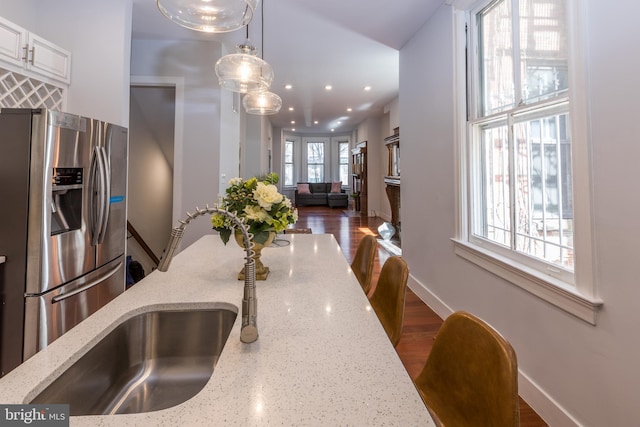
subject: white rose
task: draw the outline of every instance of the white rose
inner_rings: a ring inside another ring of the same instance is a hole
[[[255,206],[246,206],[244,209],[244,213],[246,214],[246,218],[250,220],[254,220],[260,222],[265,222],[268,218],[267,212],[259,207]]]
[[[281,203],[283,199],[283,195],[279,193],[276,186],[272,184],[265,184],[261,182],[257,182],[257,188],[253,192],[254,197],[260,206],[266,210],[270,210],[273,204]]]
[[[229,180],[229,185],[232,186],[238,185],[242,183],[242,178],[236,177]]]

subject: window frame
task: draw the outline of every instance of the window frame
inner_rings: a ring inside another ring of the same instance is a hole
[[[288,141],[293,143],[294,185],[284,187],[291,188],[296,186],[297,182],[308,182],[308,165],[307,161],[308,151],[308,142],[321,142],[324,146],[324,161],[323,166],[324,182],[332,181],[336,183],[339,179],[339,169],[340,165],[339,148],[339,143],[346,143],[349,149],[351,146],[351,136],[347,134],[341,135],[325,135],[309,136],[283,132],[283,140],[281,152],[281,168],[283,177],[286,165],[285,158],[285,145]],[[350,157],[349,155],[347,175],[348,179],[350,176]],[[343,190],[351,188],[348,182],[342,185]]]
[[[283,162],[283,186],[292,187],[296,185],[296,177],[295,168],[296,164],[295,157],[296,153],[295,142],[293,138],[284,137]],[[291,153],[292,155],[291,162],[287,162],[286,148],[288,144],[291,144]],[[287,165],[291,165],[291,184],[287,184],[287,175],[286,171],[287,169]]]
[[[305,158],[306,178],[308,182],[315,182],[319,183],[326,182],[326,172],[327,150],[327,141],[318,139],[311,138],[303,141],[305,145]],[[309,148],[311,144],[317,144],[322,147],[322,158],[320,162],[309,162]],[[320,166],[322,176],[319,181],[311,181],[309,174],[310,170],[310,166]]]
[[[350,169],[351,162],[350,141],[347,139],[341,139],[337,141],[337,154],[338,158],[337,165],[337,178],[341,183],[342,188],[349,187]],[[342,145],[346,146],[347,155],[346,162],[341,162],[340,155]],[[347,171],[346,174],[346,183],[340,179],[341,170],[342,166],[346,166]]]
[[[590,152],[590,138],[588,122],[587,85],[585,70],[586,60],[584,41],[586,32],[584,8],[579,5],[579,0],[567,0],[567,32],[569,56],[569,109],[572,140],[572,168],[574,200],[574,241],[575,267],[570,281],[560,270],[524,262],[513,255],[511,248],[505,251],[490,242],[476,238],[471,233],[471,174],[472,160],[471,127],[467,121],[468,116],[478,108],[481,101],[479,83],[480,72],[471,72],[478,64],[478,40],[471,34],[478,29],[474,20],[477,13],[493,1],[485,0],[474,2],[467,0],[451,0],[454,10],[455,40],[455,121],[457,198],[456,202],[456,235],[452,239],[456,254],[519,287],[589,323],[596,325],[597,313],[604,303],[598,296],[595,275],[595,255],[593,247]]]

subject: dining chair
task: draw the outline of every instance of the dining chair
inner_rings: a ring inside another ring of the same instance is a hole
[[[372,280],[375,257],[377,246],[377,241],[374,235],[365,235],[360,242],[357,249],[353,260],[351,264],[351,268],[359,282],[365,294],[368,294],[372,286]]]
[[[385,262],[382,268],[375,288],[369,300],[371,305],[383,326],[394,347],[399,343],[401,334],[404,314],[406,287],[408,276],[408,267],[404,259],[399,256],[391,256]]]
[[[459,311],[452,314],[445,320],[437,333],[425,365],[415,382],[416,386],[426,405],[436,421],[445,426],[470,427],[510,427],[519,426],[519,408],[516,354],[510,344],[493,328],[475,316],[466,312]]]

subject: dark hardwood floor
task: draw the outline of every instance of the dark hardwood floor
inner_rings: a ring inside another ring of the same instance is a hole
[[[340,245],[348,262],[352,261],[361,238],[367,234],[377,235],[377,227],[383,223],[382,218],[361,216],[352,210],[335,208],[319,207],[302,207],[298,209],[299,219],[294,228],[310,228],[313,233],[332,233]],[[414,379],[418,376],[428,356],[434,336],[442,323],[442,319],[423,302],[408,288],[405,305],[405,312],[402,336],[396,349],[410,377]],[[532,409],[524,400],[520,398],[520,405],[521,427],[541,427],[547,425]],[[376,283],[381,267],[385,261],[391,254],[379,245],[374,270],[373,282]]]

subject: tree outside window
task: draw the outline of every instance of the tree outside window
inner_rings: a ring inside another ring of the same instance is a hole
[[[324,142],[307,142],[307,177],[309,182],[324,182]]]

